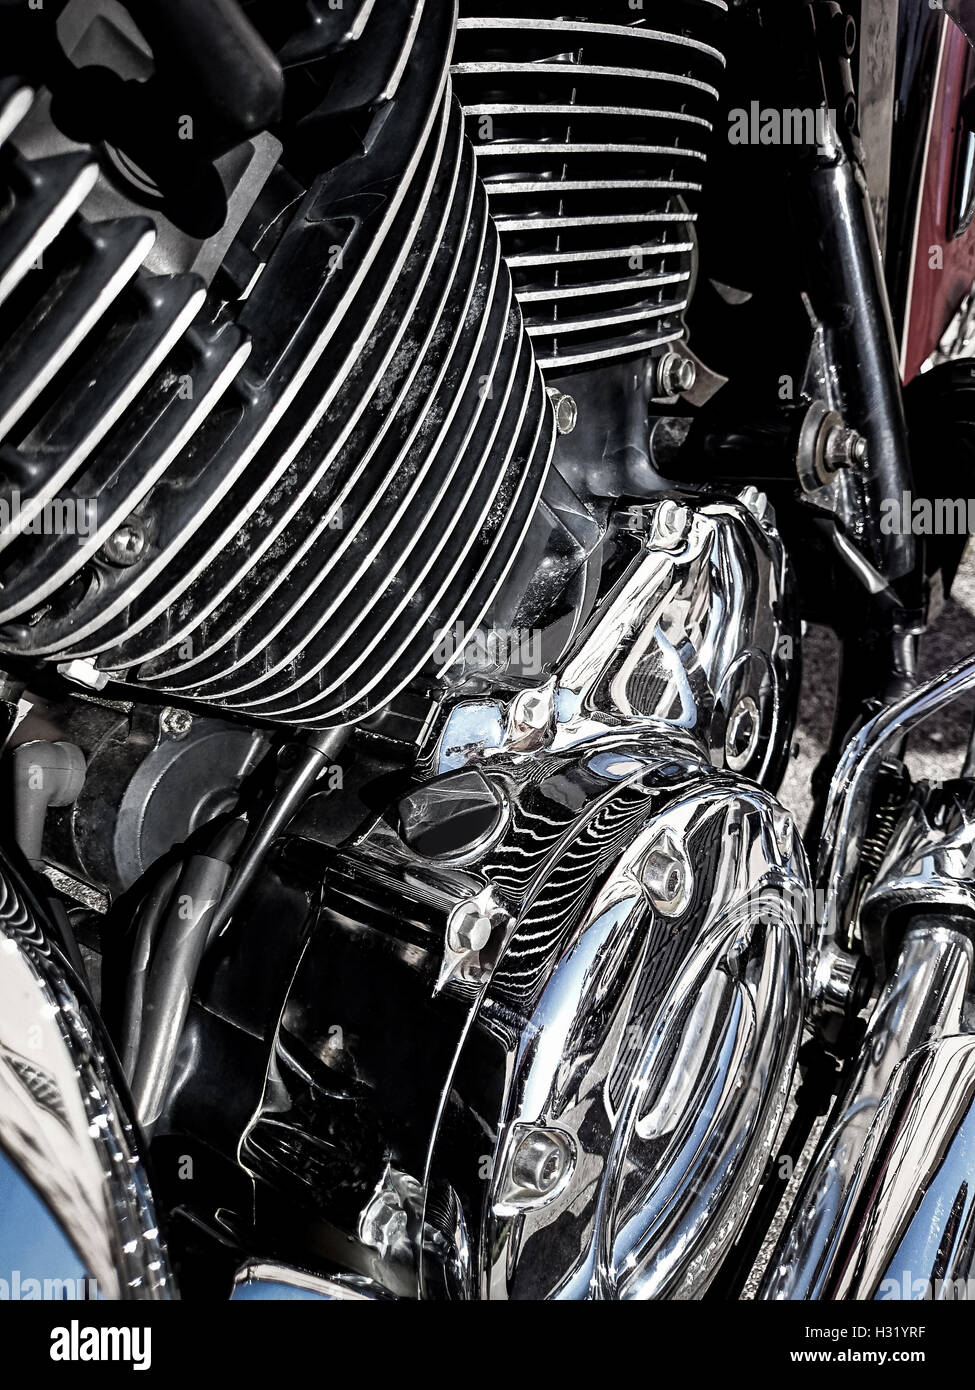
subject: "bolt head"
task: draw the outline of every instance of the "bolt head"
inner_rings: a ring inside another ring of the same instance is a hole
[[[686,910],[693,888],[693,874],[685,851],[677,836],[666,829],[653,843],[644,858],[640,875],[651,904],[657,913],[666,917],[678,917]]]
[[[371,1200],[360,1216],[359,1235],[363,1242],[385,1253],[395,1248],[408,1239],[408,1215],[389,1193],[381,1192]]]
[[[533,1131],[522,1138],[513,1156],[511,1174],[514,1186],[533,1199],[548,1196],[559,1186],[567,1167],[569,1157],[565,1145],[548,1131]]]
[[[193,725],[193,717],[189,712],[168,706],[160,713],[160,729],[165,736],[177,740],[186,737]]]
[[[448,921],[447,937],[449,947],[456,952],[479,952],[487,946],[491,938],[493,927],[491,913],[476,903],[461,903],[452,913]]]
[[[665,498],[658,505],[654,515],[651,540],[656,547],[667,550],[676,549],[686,537],[690,524],[691,516],[688,508],[670,498]]]
[[[665,353],[657,363],[655,396],[665,398],[672,397],[693,389],[697,379],[697,366],[693,359],[677,352],[671,351]]]
[[[760,522],[764,520],[768,512],[769,501],[765,493],[752,485],[748,485],[739,493],[739,500],[755,519]]]
[[[60,675],[70,683],[98,691],[102,690],[109,682],[109,674],[99,671],[91,662],[76,659],[65,663],[58,664],[57,669]]]
[[[794,843],[794,825],[790,815],[784,808],[778,807],[773,812],[772,821],[773,835],[777,849],[783,861],[787,861],[791,856]]]
[[[725,757],[728,767],[735,771],[743,771],[747,767],[757,750],[761,732],[761,718],[759,709],[754,699],[750,696],[745,696],[736,704],[728,721],[725,739]]]
[[[551,721],[552,711],[552,700],[544,691],[528,690],[518,694],[512,702],[510,713],[510,721],[513,728],[518,731],[526,732],[545,730]]]
[[[127,568],[137,563],[143,556],[148,546],[148,535],[144,522],[135,514],[126,519],[104,543],[99,553],[109,563],[120,568]]]
[[[685,884],[685,872],[680,862],[662,851],[655,851],[648,856],[644,868],[644,881],[652,901],[659,910],[667,912],[681,899]]]

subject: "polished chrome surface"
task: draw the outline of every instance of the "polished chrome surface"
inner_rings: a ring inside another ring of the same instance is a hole
[[[164,1299],[176,1296],[132,1122],[126,1116],[120,1088],[92,1010],[70,980],[33,909],[6,868],[0,866],[0,1132],[6,1152],[21,1169],[71,1241],[103,1299]]]
[[[576,749],[576,778],[603,778],[606,787],[545,855],[528,884],[518,922],[485,979],[445,1090],[444,1108],[431,1151],[427,1188],[451,1193],[469,1259],[446,1292],[452,1298],[646,1299],[702,1297],[751,1208],[789,1093],[803,1016],[804,929],[813,920],[808,870],[799,838],[783,835],[782,811],[767,793],[713,770],[659,738],[614,747],[608,740]],[[524,826],[541,826],[547,815],[537,781],[524,787],[519,808]],[[497,1125],[483,1111],[483,1096],[501,1088]],[[516,865],[519,840],[494,851],[495,863]],[[458,1105],[470,1105],[470,1134],[459,1136]],[[479,1165],[493,1175],[487,1195],[473,1176]],[[485,766],[486,777],[504,777],[504,761]],[[426,1265],[427,1294],[436,1280]]]
[[[973,1256],[972,1155],[975,1142],[975,1036],[952,1035],[916,1048],[897,1067],[859,1134],[854,1186],[845,1191],[826,1245],[816,1243],[824,1228],[795,1228],[792,1243],[783,1252],[762,1295],[766,1298],[820,1298],[836,1300],[969,1300],[973,1290]],[[836,1195],[824,1185],[818,1194],[825,1210],[832,1210]]]
[[[313,930],[284,1002],[262,1096],[237,1151],[257,1181],[285,1185],[331,1236],[320,1253],[408,1298],[465,1300],[543,1298],[691,1298],[702,1296],[751,1211],[790,1090],[803,1017],[805,948],[813,920],[809,866],[788,816],[767,791],[714,767],[691,734],[659,725],[635,738],[611,731],[564,749],[502,754],[416,788],[339,853],[328,879],[324,918]]]
[[[907,931],[895,967],[875,1007],[859,1055],[802,1184],[778,1246],[767,1269],[761,1296],[766,1299],[830,1299],[862,1296],[848,1292],[850,1246],[860,1239],[862,1223],[876,1192],[869,1160],[874,1141],[874,1125],[889,1106],[885,1096],[899,1069],[918,1049],[960,1030],[966,993],[972,979],[973,943],[962,933],[937,925],[935,920]],[[925,1190],[909,1167],[898,1178],[912,1183],[915,1193]]]
[[[975,924],[975,823],[971,791],[966,783],[948,783],[942,788],[929,788],[924,782],[915,787],[872,884],[865,895],[860,910],[860,928],[865,948],[871,959],[885,958],[884,926],[894,914],[904,909],[941,910],[966,916]]]
[[[972,1175],[975,1138],[975,1037],[951,1036],[916,1051],[893,1076],[860,1161],[865,1171],[864,1190],[869,1193],[857,1229],[850,1229],[841,1271],[837,1269],[833,1297],[862,1301],[877,1299],[967,1301],[973,1297],[973,1257],[975,1253]]]
[[[975,656],[969,656],[873,716],[850,741],[839,763],[831,784],[818,860],[817,880],[820,914],[817,955],[836,943],[849,941],[856,923],[855,899],[861,870],[861,849],[866,837],[878,770],[887,755],[897,750],[905,737],[920,724],[975,688]],[[882,958],[876,957],[873,965],[882,972],[885,968]]]
[[[551,680],[505,705],[495,697],[457,702],[437,732],[430,770],[442,772],[510,751],[563,750],[615,731],[630,733],[667,727],[697,736],[720,768],[726,764],[760,782],[769,775],[791,726],[790,700],[799,638],[792,612],[790,576],[781,541],[767,509],[759,520],[747,502],[733,499],[702,504],[665,498],[655,504],[634,509],[627,515],[640,549],[627,573],[603,600]],[[532,700],[531,719],[525,717],[525,698]],[[748,720],[748,739],[737,742]]]

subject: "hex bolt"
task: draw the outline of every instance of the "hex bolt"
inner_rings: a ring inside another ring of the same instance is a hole
[[[148,535],[144,522],[133,513],[106,539],[98,554],[109,563],[117,567],[126,568],[135,564],[143,557],[148,545]]]
[[[814,964],[810,1003],[813,1017],[819,1019],[830,1014],[853,1018],[865,1005],[869,996],[872,982],[872,972],[864,968],[864,959],[832,944],[825,947]]]
[[[677,548],[686,537],[691,519],[689,509],[672,499],[666,497],[658,505],[653,519],[651,541],[657,548],[668,550]]]
[[[551,1133],[539,1130],[526,1134],[519,1143],[512,1160],[511,1177],[513,1186],[532,1200],[550,1195],[558,1186],[566,1170],[568,1156],[565,1146]]]
[[[58,673],[66,680],[73,684],[89,689],[100,691],[109,683],[109,675],[98,670],[91,662],[76,659],[65,663],[59,663],[57,667]]]
[[[844,425],[837,425],[832,428],[826,438],[824,449],[824,458],[827,468],[834,473],[845,467],[860,467],[866,462],[868,455],[868,444],[866,438],[855,430]]]
[[[493,913],[475,899],[460,904],[453,909],[448,920],[447,933],[447,944],[451,950],[458,953],[467,952],[478,952],[484,949],[490,940],[493,929]]]
[[[563,436],[572,433],[575,429],[578,422],[578,405],[574,398],[561,392],[557,388],[549,387],[548,393],[554,408],[558,433]]]
[[[167,706],[160,714],[160,729],[164,736],[176,740],[181,740],[187,736],[193,726],[193,716],[187,711]]]
[[[659,398],[670,398],[692,390],[697,381],[697,366],[693,359],[676,352],[670,351],[664,354],[657,363],[654,395]]]
[[[408,1238],[408,1216],[394,1194],[383,1191],[374,1196],[361,1214],[359,1224],[359,1235],[363,1243],[386,1253]]]

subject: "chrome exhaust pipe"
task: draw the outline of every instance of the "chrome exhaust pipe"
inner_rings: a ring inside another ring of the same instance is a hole
[[[975,1038],[957,1038],[975,954],[970,938],[939,919],[925,917],[907,930],[894,968],[873,1011],[855,1068],[844,1087],[763,1280],[760,1300],[872,1299],[888,1277],[888,1260],[899,1250],[895,1235],[914,1228],[910,1217],[920,1199],[924,1208],[955,1183],[956,1170],[964,1158],[964,1131],[975,1141],[969,1114],[975,1089]],[[965,1191],[974,1187],[975,1148],[969,1148]],[[917,1221],[916,1239],[941,1228],[939,1223]],[[949,1147],[954,1155],[950,1169],[942,1170],[937,1157]],[[945,1089],[948,1075],[957,1077],[960,1089],[954,1096]],[[901,1132],[905,1110],[913,1117],[910,1131]],[[959,1197],[956,1191],[947,1210],[954,1211]],[[924,1130],[932,1137],[929,1152]]]

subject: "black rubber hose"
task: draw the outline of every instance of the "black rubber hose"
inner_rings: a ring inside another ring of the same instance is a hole
[[[269,807],[243,852],[232,882],[211,922],[209,935],[211,943],[218,937],[233,915],[274,839],[284,831],[290,821],[303,804],[319,776],[325,771],[348,737],[348,729],[340,729],[312,736],[290,778]]]
[[[160,927],[184,866],[176,863],[164,873],[146,896],[140,909],[139,922],[128,977],[120,1047],[120,1056],[127,1080],[132,1084],[141,1040],[147,980]],[[237,818],[225,825],[212,840],[205,856],[231,865],[248,827],[245,819]]]
[[[195,856],[186,863],[174,890],[145,985],[141,1034],[131,1087],[136,1110],[146,1137],[150,1140],[166,1100],[192,994],[205,949],[230,920],[274,839],[284,830],[349,734],[343,729],[310,736],[298,763],[243,850],[232,880],[229,860],[238,846],[243,822],[235,821],[212,842],[210,854]]]

